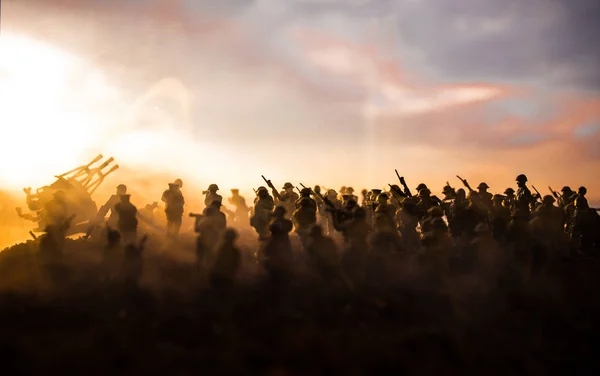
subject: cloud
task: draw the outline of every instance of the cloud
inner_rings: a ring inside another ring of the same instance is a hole
[[[255,157],[256,170],[279,175],[275,179],[293,180],[293,175],[305,175],[329,185],[348,179],[358,179],[357,184],[377,184],[381,171],[393,170],[395,161],[406,160],[407,172],[417,179],[444,179],[453,169],[480,179],[492,169],[496,185],[522,170],[538,172],[537,181],[556,176],[584,180],[586,169],[596,168],[599,134],[576,130],[598,120],[596,49],[585,43],[595,26],[584,19],[583,1],[574,1],[573,9],[542,0],[497,2],[492,0],[420,1],[225,1],[133,2],[98,2],[63,0],[60,8],[46,2],[47,11],[38,24],[23,21],[37,10],[20,8],[21,21],[14,17],[16,8],[3,14],[3,24],[44,37],[99,65],[113,84],[123,91],[124,105],[132,104],[164,79],[182,83],[184,90],[163,86],[143,108],[149,119],[155,116],[151,106],[161,106],[165,123],[170,116],[181,122],[187,112],[195,134],[191,138],[215,145],[215,153],[225,150]],[[234,178],[244,185],[247,181],[242,167]],[[237,160],[227,162],[235,170]],[[545,161],[550,156],[560,160]]]

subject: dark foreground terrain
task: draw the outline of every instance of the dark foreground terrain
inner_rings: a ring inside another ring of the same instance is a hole
[[[7,375],[76,373],[81,374],[264,374],[282,375],[295,374],[457,374],[470,371],[474,374],[598,374],[597,350],[600,346],[600,269],[596,261],[582,258],[563,260],[547,276],[525,284],[516,283],[507,275],[494,284],[484,283],[473,273],[452,273],[440,284],[426,284],[415,274],[388,284],[363,286],[351,291],[341,285],[323,286],[301,276],[291,286],[274,288],[261,281],[259,268],[252,265],[248,256],[238,285],[234,290],[216,291],[207,287],[206,278],[195,270],[190,244],[182,244],[180,253],[159,251],[150,246],[145,257],[144,275],[140,289],[128,290],[102,281],[98,272],[102,247],[77,240],[68,243],[66,252],[69,256],[63,280],[52,285],[40,267],[33,242],[17,246],[0,253],[0,347],[2,373]]]

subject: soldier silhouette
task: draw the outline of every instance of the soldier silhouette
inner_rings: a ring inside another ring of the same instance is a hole
[[[266,239],[268,235],[270,218],[272,212],[274,208],[274,199],[270,196],[266,187],[261,186],[257,190],[257,196],[254,207],[253,214],[250,220],[250,224],[256,231],[259,236],[259,240],[261,241]]]
[[[283,191],[279,194],[282,200],[278,200],[278,205],[283,205],[286,209],[286,214],[290,220],[293,213],[297,208],[296,202],[299,200],[299,196],[294,190],[294,186],[290,182],[286,182],[283,187]]]
[[[316,211],[317,209],[317,204],[315,200],[311,197],[312,192],[310,188],[303,188],[300,192],[300,197],[296,200],[295,205],[296,209],[300,208],[301,201],[304,199],[308,199],[308,204],[306,204],[312,208],[312,209]]]
[[[169,183],[169,189],[163,192],[162,199],[166,206],[165,211],[167,219],[167,235],[172,238],[178,237],[180,231],[184,209],[185,201],[180,189],[181,185],[177,183]]]
[[[206,207],[210,206],[213,201],[218,201],[222,202],[222,196],[217,193],[219,191],[219,187],[215,184],[210,184],[207,190],[202,192],[204,193],[205,197],[204,203]]]
[[[130,201],[130,194],[124,194],[120,196],[120,202],[115,205],[114,210],[118,216],[118,228],[123,237],[124,244],[128,245],[136,241],[138,224],[137,213],[137,209]]]
[[[515,208],[520,209],[524,212],[530,213],[531,209],[534,205],[536,201],[526,184],[528,180],[525,174],[521,174],[517,176],[516,180],[518,187],[515,200]]]
[[[44,208],[45,218],[44,222],[49,225],[62,226],[67,219],[68,215],[68,206],[65,193],[60,190],[53,193],[53,199],[47,202]]]
[[[222,241],[216,253],[216,257],[215,262],[210,273],[210,280],[213,288],[227,288],[232,286],[235,278],[240,268],[241,262],[241,253],[235,242],[238,236],[237,232],[231,228],[227,228],[222,235]]]
[[[119,184],[116,188],[116,194],[110,196],[110,197],[106,202],[99,210],[95,218],[94,223],[99,224],[104,222],[106,216],[110,211],[110,215],[106,221],[106,226],[114,229],[118,227],[118,215],[114,209],[116,204],[118,204],[121,200],[120,196],[127,194],[127,186],[123,184]]]
[[[248,215],[250,210],[247,205],[244,197],[239,194],[239,189],[231,189],[232,196],[227,201],[235,207],[235,222],[237,225],[246,226],[248,225]]]
[[[300,207],[294,211],[293,216],[293,221],[295,228],[295,230],[299,237],[304,247],[306,247],[309,236],[311,229],[316,223],[316,212],[308,198],[304,197],[300,202]]]

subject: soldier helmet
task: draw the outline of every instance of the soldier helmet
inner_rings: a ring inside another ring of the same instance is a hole
[[[323,235],[323,230],[322,226],[318,225],[313,225],[311,228],[310,232],[310,236],[313,237],[319,237]]]
[[[224,233],[223,236],[225,241],[233,242],[236,238],[237,240],[238,235],[237,231],[235,229],[231,228],[227,228]]]
[[[582,186],[580,188],[579,186],[578,193],[579,195],[583,195],[587,194],[587,190],[586,187]]]
[[[176,184],[181,188],[183,185],[183,183],[181,179],[177,179],[173,182]]]
[[[321,187],[319,185],[315,185],[313,189],[315,191],[313,192],[320,193],[321,191]]]
[[[447,185],[443,187],[442,193],[447,194],[451,193],[455,193],[454,189],[451,186]]]
[[[122,194],[123,194],[127,192],[127,186],[123,184],[119,184],[116,188],[117,192],[122,192]]]
[[[562,193],[572,193],[572,189],[568,186],[564,186],[561,190]]]
[[[513,194],[515,193],[514,189],[509,187],[510,188],[507,188],[504,192],[504,194],[508,195]]]
[[[346,189],[348,189],[344,186],[342,186],[339,191],[341,194],[345,194],[346,193]]]
[[[388,197],[387,193],[383,192],[381,193],[377,196],[377,200],[379,201],[380,200],[387,200],[385,201],[389,200],[389,195]]]
[[[219,189],[219,187],[215,184],[210,184],[208,188],[208,191],[218,191]]]
[[[430,196],[431,195],[431,191],[427,188],[426,188],[419,190],[419,196],[422,197]]]
[[[477,188],[480,189],[488,189],[489,187],[485,182],[481,182],[478,186]]]
[[[436,206],[433,206],[427,210],[427,213],[432,217],[441,217],[444,215],[443,211],[440,207]]]
[[[368,190],[366,189],[362,189],[361,192],[362,195],[365,196],[368,194]]]
[[[303,188],[300,192],[301,195],[304,196],[310,196],[311,193],[311,189],[309,188]]]
[[[505,198],[506,197],[500,194],[495,194],[493,197],[493,201],[503,201]]]
[[[382,190],[380,189],[372,189],[371,192],[376,196],[377,196],[382,193]]]
[[[230,190],[232,191],[230,192],[235,193],[239,193],[239,189],[235,188],[234,188]]]
[[[169,183],[169,187],[170,189],[174,189],[179,188],[179,185],[175,183]]]
[[[294,184],[293,186],[290,182],[286,182],[283,187],[284,191],[286,189],[292,189],[294,188]]]
[[[268,192],[267,188],[263,186],[259,186],[261,187],[258,187],[256,191],[257,193],[263,191],[264,191]]]
[[[521,174],[517,176],[515,180],[518,182],[523,182],[523,183],[528,181],[527,177],[525,176],[527,175]]]
[[[329,189],[327,192],[327,196],[337,196],[337,192],[333,189]]]
[[[351,187],[347,187],[346,190],[347,193],[352,194],[354,191],[355,190]]]
[[[423,183],[421,183],[417,186],[416,191],[418,192],[424,189],[425,189],[429,188]]]
[[[400,191],[400,187],[396,184],[392,184],[390,187],[390,189],[398,191],[399,189]]]
[[[130,201],[130,199],[131,195],[129,194],[123,194],[119,195],[120,199],[124,201]]]
[[[555,201],[554,197],[551,195],[547,195],[543,197],[542,202],[545,204],[550,205],[554,203]]]

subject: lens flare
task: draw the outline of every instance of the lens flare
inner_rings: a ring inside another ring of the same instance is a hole
[[[102,125],[106,123],[110,113],[101,109],[107,100],[114,101],[117,94],[106,81],[100,71],[90,66],[81,58],[25,36],[3,33],[0,39],[0,127],[3,141],[0,147],[0,184],[5,188],[14,190],[29,186],[36,186],[48,183],[54,174],[64,170],[69,170],[73,165],[95,153],[96,140],[101,139],[105,129]]]

